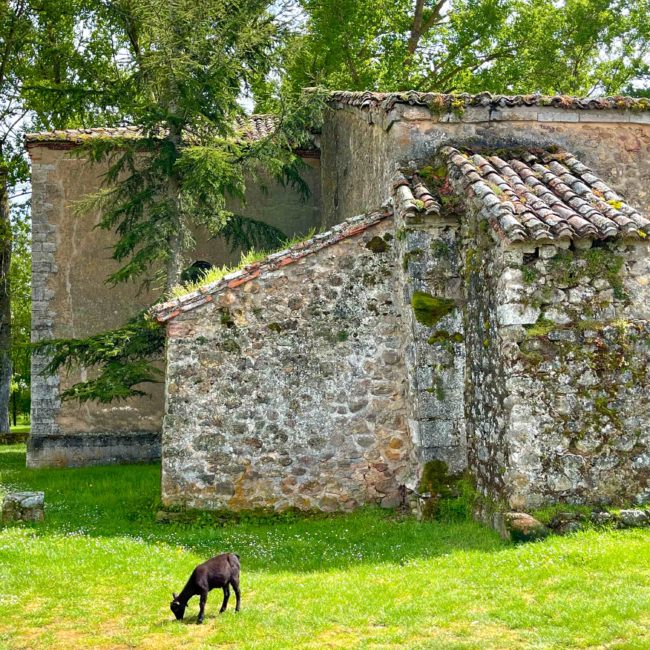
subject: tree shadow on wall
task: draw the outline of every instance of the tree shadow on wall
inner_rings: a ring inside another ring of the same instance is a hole
[[[38,535],[75,533],[95,537],[131,537],[147,543],[165,544],[190,550],[198,561],[227,550],[238,553],[247,569],[269,572],[305,572],[344,568],[365,564],[404,564],[419,558],[431,558],[464,551],[495,552],[507,546],[495,532],[472,521],[418,523],[412,517],[377,508],[364,508],[350,514],[308,517],[293,514],[279,517],[256,518],[251,516],[220,522],[207,515],[189,523],[157,523],[155,516],[159,508],[160,465],[134,465],[32,470],[25,469],[25,445],[0,447],[0,490],[15,489],[44,490],[46,500],[46,521],[33,527]]]

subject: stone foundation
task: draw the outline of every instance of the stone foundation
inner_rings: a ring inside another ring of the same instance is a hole
[[[44,435],[31,435],[28,441],[27,458],[27,466],[31,468],[54,467],[76,467],[92,465],[151,462],[160,460],[160,434],[144,432],[142,433],[100,433]]]

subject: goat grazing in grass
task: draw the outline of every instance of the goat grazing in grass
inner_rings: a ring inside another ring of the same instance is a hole
[[[170,607],[177,620],[182,620],[189,600],[196,595],[200,595],[200,607],[197,622],[199,624],[203,623],[205,606],[209,590],[216,588],[223,588],[224,597],[220,612],[223,613],[226,609],[230,594],[230,586],[232,585],[236,598],[236,606],[235,611],[240,611],[240,591],[239,587],[240,571],[240,563],[238,554],[226,553],[214,557],[200,565],[196,566],[180,594],[174,593]]]

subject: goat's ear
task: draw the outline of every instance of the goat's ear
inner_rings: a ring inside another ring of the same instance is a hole
[[[173,598],[175,601],[178,597],[178,596],[174,591],[173,593]]]

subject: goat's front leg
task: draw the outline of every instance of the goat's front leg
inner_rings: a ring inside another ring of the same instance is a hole
[[[222,605],[220,609],[220,613],[222,613],[226,610],[230,594],[229,584],[226,584],[223,588],[224,597]]]
[[[202,624],[204,620],[204,616],[205,606],[207,601],[208,591],[206,590],[200,593],[200,607],[198,616],[197,620],[197,624]]]

